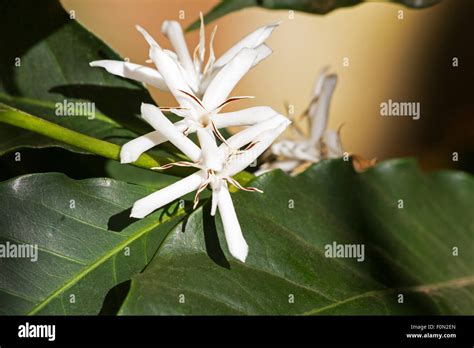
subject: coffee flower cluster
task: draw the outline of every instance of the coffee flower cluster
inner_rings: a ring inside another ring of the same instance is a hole
[[[143,218],[157,209],[191,192],[196,191],[194,202],[196,207],[201,192],[208,187],[212,190],[211,216],[219,210],[229,251],[236,258],[244,263],[248,254],[248,246],[243,236],[229,191],[228,184],[247,191],[262,191],[253,187],[243,187],[232,177],[253,163],[288,126],[290,121],[269,107],[263,106],[253,107],[233,112],[221,112],[228,103],[251,97],[245,96],[229,96],[233,89],[242,77],[253,67],[271,54],[271,49],[264,43],[278,24],[273,24],[261,27],[245,37],[217,59],[214,54],[213,41],[216,29],[211,34],[208,60],[204,66],[205,48],[204,24],[201,16],[200,38],[192,59],[186,44],[181,26],[177,21],[165,21],[162,26],[162,32],[170,41],[175,51],[165,50],[141,27],[136,27],[149,44],[149,61],[154,64],[155,68],[122,61],[105,60],[90,62],[91,66],[105,68],[109,73],[139,81],[171,93],[177,101],[178,106],[163,108],[143,103],[141,107],[142,116],[155,130],[123,145],[120,155],[122,164],[136,161],[141,154],[153,147],[168,141],[178,148],[190,160],[171,163],[154,169],[162,170],[175,165],[195,167],[197,171],[181,180],[139,200],[133,205],[131,217]],[[232,126],[244,126],[243,130],[226,139],[218,129]],[[165,109],[182,119],[173,124],[163,113]],[[188,134],[197,133],[198,144],[189,139]]]
[[[273,169],[280,169],[287,172],[297,173],[299,169],[312,163],[315,163],[323,159],[336,158],[342,157],[345,153],[340,138],[340,128],[336,131],[326,129],[328,124],[330,103],[337,81],[337,75],[327,73],[327,68],[323,68],[315,82],[310,103],[307,109],[301,116],[308,119],[309,131],[298,129],[296,121],[292,129],[297,132],[296,136],[287,136],[272,145],[270,151],[275,158],[275,160],[263,164],[257,174],[261,174]]]

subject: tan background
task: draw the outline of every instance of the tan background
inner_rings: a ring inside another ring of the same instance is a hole
[[[433,153],[433,148],[419,142],[419,129],[432,129],[435,121],[431,108],[426,108],[425,87],[423,68],[437,47],[448,14],[453,11],[453,1],[446,1],[438,6],[423,10],[411,10],[392,4],[372,3],[335,11],[325,17],[296,12],[294,19],[289,19],[288,10],[275,11],[253,8],[235,12],[206,26],[207,37],[215,24],[219,25],[214,45],[217,56],[245,35],[261,25],[279,20],[284,21],[268,41],[274,52],[270,58],[264,61],[247,75],[234,91],[233,95],[256,95],[256,100],[242,102],[239,106],[268,105],[284,113],[283,101],[293,104],[297,114],[306,108],[316,73],[327,64],[340,76],[331,108],[330,128],[335,128],[343,122],[343,142],[347,150],[370,157],[375,156],[381,159],[397,156],[416,155],[426,168],[452,166],[450,159],[450,150]],[[66,9],[75,11],[78,19],[122,55],[134,62],[143,64],[147,58],[148,48],[146,43],[134,27],[138,23],[152,34],[160,44],[169,48],[169,44],[160,32],[161,22],[166,19],[178,19],[179,10],[184,10],[186,18],[180,22],[185,27],[196,19],[200,11],[206,12],[219,1],[212,0],[62,0]],[[421,120],[415,121],[408,118],[382,118],[379,114],[379,104],[388,99],[406,101],[421,101]],[[175,101],[166,94],[152,91],[157,103],[163,105],[173,105]],[[188,43],[193,50],[197,42],[197,31],[187,34]],[[349,67],[341,66],[344,56],[350,59]],[[404,12],[404,20],[397,19],[401,8]],[[448,56],[442,63],[448,66],[452,63]]]

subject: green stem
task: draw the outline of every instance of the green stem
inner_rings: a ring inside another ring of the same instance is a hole
[[[0,104],[0,122],[25,129],[45,136],[100,156],[114,160],[120,161],[120,146],[115,144],[92,137],[69,129],[1,103]],[[137,161],[129,164],[142,168],[149,169],[173,162],[173,158],[161,157],[152,157],[146,154],[142,154]],[[182,177],[190,174],[194,171],[189,168],[173,167],[162,173]],[[233,176],[240,184],[245,185],[251,181],[254,177],[253,175],[244,171]],[[230,191],[235,191],[232,187]]]
[[[0,103],[0,122],[25,129],[48,137],[89,152],[107,158],[118,161],[120,160],[120,146],[115,144],[88,136],[61,126],[11,107],[4,104]],[[147,169],[163,165],[174,160],[172,158],[160,157],[155,158],[143,153],[132,165]],[[182,170],[186,168],[180,168],[176,167],[166,172],[167,174],[181,176],[189,174],[189,170]]]

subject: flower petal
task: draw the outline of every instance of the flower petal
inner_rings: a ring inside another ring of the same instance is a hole
[[[121,163],[128,163],[135,162],[139,157],[143,153],[147,151],[153,147],[167,141],[168,139],[158,131],[153,131],[130,141],[123,145],[121,149],[120,156]],[[186,124],[184,122],[180,121],[174,124],[174,125],[179,131],[183,132],[186,128]]]
[[[181,25],[176,21],[164,21],[161,30],[164,35],[168,38],[172,45],[178,57],[180,62],[189,75],[196,77],[193,63],[186,43]]]
[[[257,57],[253,63],[252,66],[252,68],[258,64],[272,54],[273,51],[272,50],[269,46],[265,44],[262,44],[258,46],[254,49],[257,51]]]
[[[248,246],[243,236],[241,229],[235,210],[231,197],[226,184],[225,183],[216,191],[213,190],[213,195],[217,193],[217,204],[222,222],[228,248],[232,256],[245,263],[248,253]]]
[[[325,140],[325,143],[327,147],[327,158],[337,158],[343,156],[344,152],[342,145],[342,143],[339,135],[337,131],[331,130],[327,130],[329,131],[326,131],[324,136]]]
[[[211,196],[211,210],[210,214],[211,216],[215,216],[217,209],[218,200],[218,196],[217,192],[216,194],[213,193]],[[211,185],[213,192],[216,192],[220,189],[220,187],[223,183],[222,179],[216,182],[218,183],[211,183]]]
[[[238,149],[252,142],[255,142],[260,135],[264,132],[268,130],[274,129],[280,125],[287,122],[287,118],[282,115],[278,114],[274,114],[274,116],[267,119],[259,122],[235,134],[227,139],[227,144],[233,149]]]
[[[145,29],[138,25],[136,25],[136,29],[141,33],[147,42],[150,46],[157,46],[159,47],[158,43],[154,40],[154,39]]]
[[[309,115],[311,119],[311,134],[310,138],[312,143],[316,145],[321,138],[327,126],[328,119],[329,115],[329,109],[331,98],[335,88],[337,81],[337,75],[332,74],[325,77],[321,90],[321,93],[318,99],[316,107],[311,107],[309,111]]]
[[[204,60],[205,52],[205,32],[204,21],[203,16],[201,11],[200,14],[200,22],[201,20],[200,26],[199,39],[198,50],[199,56],[198,54],[199,63],[199,67],[200,67]],[[195,64],[196,66],[196,61]]]
[[[127,62],[111,60],[99,60],[88,63],[92,67],[102,67],[108,72],[115,75],[122,77],[131,79],[148,84],[148,85],[153,86],[163,91],[169,91],[162,77],[159,72],[155,69],[140,65]]]
[[[255,107],[252,107],[233,112],[221,113],[214,115],[211,117],[213,121],[217,128],[222,128],[236,126],[245,126],[252,125],[265,120],[269,118],[278,114],[275,110],[269,107],[265,106],[259,106]]]
[[[303,162],[296,160],[280,160],[269,163],[265,163],[261,166],[259,170],[255,172],[255,175],[258,176],[271,171],[272,170],[276,169],[280,169],[285,172],[291,172]]]
[[[156,46],[152,46],[150,50],[150,56],[164,80],[169,90],[174,96],[181,106],[193,109],[198,107],[193,99],[181,91],[184,91],[190,94],[194,94],[177,64],[165,51]]]
[[[241,153],[233,156],[226,166],[223,171],[227,176],[232,176],[240,172],[250,165],[253,161],[257,159],[288,126],[290,122],[287,119],[274,129],[267,130],[261,133],[254,141],[256,145],[252,147],[252,148]]]
[[[159,108],[151,104],[142,103],[141,107],[142,117],[154,128],[162,134],[174,145],[193,161],[196,162],[201,158],[201,149],[189,139],[167,118],[163,114]]]
[[[320,154],[319,149],[306,139],[298,141],[290,140],[284,140],[274,143],[271,147],[272,153],[278,156],[282,156],[288,159],[294,159],[304,161],[316,162],[320,160]]]
[[[131,215],[129,216],[136,218],[143,218],[155,210],[160,208],[169,203],[197,189],[203,180],[203,175],[202,171],[199,171],[162,189],[151,194],[135,202],[132,208]]]
[[[227,64],[241,49],[246,48],[255,48],[259,46],[266,41],[272,32],[280,23],[274,23],[269,25],[263,26],[257,29],[245,37],[240,41],[223,54],[215,63],[215,67],[221,67]]]
[[[211,31],[209,46],[210,51],[209,55],[208,60],[204,69],[203,74],[205,74],[213,68],[213,65],[215,61],[215,55],[213,45],[215,35],[217,30],[217,26],[215,26],[212,32]]]
[[[322,90],[323,84],[327,76],[327,72],[330,68],[328,66],[324,66],[319,72],[317,76],[317,78],[314,85],[311,97],[312,99],[317,98],[320,96]]]
[[[209,129],[201,127],[197,129],[197,134],[201,149],[201,154],[204,165],[206,169],[211,169],[215,171],[219,171],[223,169],[222,168],[223,159],[218,149],[215,138],[211,131]]]
[[[257,52],[253,49],[244,48],[240,51],[231,61],[220,70],[210,83],[203,97],[202,102],[207,110],[213,110],[219,106],[229,95],[235,86],[251,67],[253,62],[257,56]]]

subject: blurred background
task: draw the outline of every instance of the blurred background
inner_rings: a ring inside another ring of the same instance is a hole
[[[277,21],[283,22],[267,42],[275,52],[249,73],[234,90],[233,95],[255,95],[256,99],[240,102],[237,108],[259,105],[268,105],[285,114],[284,102],[295,106],[295,114],[302,113],[309,103],[311,90],[318,71],[325,66],[330,66],[332,71],[338,74],[339,80],[332,102],[329,127],[335,129],[343,122],[342,140],[346,150],[369,158],[376,157],[380,160],[395,157],[416,156],[424,169],[453,168],[474,172],[474,99],[471,92],[474,73],[473,34],[474,2],[470,0],[446,0],[429,9],[413,10],[395,4],[371,3],[334,11],[324,16],[295,12],[293,19],[285,9],[279,11],[249,8],[228,15],[206,26],[207,40],[214,25],[219,25],[213,46],[217,57],[241,38],[261,25]],[[170,48],[169,42],[160,33],[162,20],[175,19],[186,27],[197,19],[200,11],[207,13],[219,0],[61,0],[66,10],[74,10],[76,18],[124,57],[135,63],[145,64],[149,46],[135,28],[136,23],[142,25],[163,47]],[[421,103],[421,119],[413,120],[409,117],[380,117],[380,103],[388,100]],[[175,105],[174,99],[167,94],[150,89],[158,105]],[[198,40],[198,31],[185,35],[190,48],[194,49]],[[459,153],[459,161],[453,161],[453,152]],[[458,58],[459,66],[453,67],[453,58]],[[343,66],[343,59],[349,58],[349,66]],[[399,19],[399,10],[403,10],[403,19]],[[180,11],[184,11],[184,19],[179,19]]]

